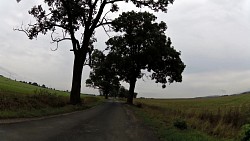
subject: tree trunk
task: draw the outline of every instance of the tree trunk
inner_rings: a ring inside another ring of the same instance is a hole
[[[127,103],[129,104],[133,104],[134,91],[136,82],[136,78],[134,78],[131,80],[130,81],[129,85],[130,83],[129,91],[129,95],[127,99]]]
[[[84,53],[82,54],[78,53],[73,57],[75,57],[74,60],[73,73],[72,84],[70,98],[70,103],[74,105],[82,103],[81,102],[80,96],[81,88],[81,83],[83,67],[86,57],[85,57]]]
[[[108,94],[105,94],[105,99],[108,99]]]
[[[108,93],[110,93],[106,90],[104,90],[104,93],[105,99],[108,99]]]

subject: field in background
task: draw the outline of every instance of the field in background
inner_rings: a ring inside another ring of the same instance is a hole
[[[135,99],[135,104],[140,108],[133,107],[135,113],[141,117],[146,123],[152,127],[161,140],[168,141],[226,141],[230,140],[232,141],[239,140],[242,136],[242,126],[246,127],[250,138],[250,94],[247,93],[238,95],[208,98],[180,99]],[[74,106],[69,104],[69,93],[61,91],[43,88],[25,83],[19,82],[0,76],[0,119],[11,118],[38,117],[75,111],[85,109],[100,104],[103,100],[103,98],[96,96],[82,95],[83,104]]]
[[[39,89],[43,89],[45,88],[40,87],[25,83],[17,81],[12,80],[8,78],[4,77],[0,75],[0,94],[16,94],[20,95],[24,94],[25,95],[30,94],[34,94],[35,91]],[[47,90],[52,93],[56,93],[55,92],[60,95],[65,95],[65,96],[69,94],[68,92],[61,91],[49,89],[45,89]]]
[[[186,140],[198,141],[205,140],[238,140],[241,133],[241,129],[243,125],[250,123],[250,94],[241,94],[239,95],[227,96],[211,98],[178,99],[136,99],[135,102],[137,106],[142,108],[136,108],[137,112],[152,126],[156,129],[158,135],[164,140],[179,140],[177,141]],[[180,124],[187,123],[187,129],[182,130],[175,127],[176,123]]]
[[[16,81],[0,76],[0,119],[7,118],[14,118],[35,117],[44,116],[57,114],[75,111],[85,109],[96,105],[102,102],[102,98],[96,96],[86,95],[82,95],[83,104],[74,106],[69,104],[69,93],[67,92],[49,89],[31,85],[26,83]]]

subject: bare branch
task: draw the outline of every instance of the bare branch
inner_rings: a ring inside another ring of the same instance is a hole
[[[102,26],[106,34],[110,39],[112,37],[107,33],[111,30],[106,30],[105,26],[103,24]]]
[[[57,41],[57,45],[55,49],[50,48],[52,52],[53,51],[56,51],[57,50],[59,46],[58,47],[58,43]]]
[[[66,34],[62,29],[62,36],[63,34],[62,38],[56,37],[54,39],[53,34],[55,34],[54,30],[51,34],[51,39],[53,42],[52,43],[56,42],[60,42],[66,40],[71,40],[71,38],[67,38],[66,35]]]
[[[90,32],[93,32],[97,25],[100,19],[103,12],[104,8],[107,3],[107,0],[104,0],[103,3],[101,3],[99,10],[96,16],[90,29]]]
[[[58,39],[53,39],[53,42],[51,43],[60,42],[66,40],[71,40],[71,38],[61,38],[63,39],[56,38]]]
[[[23,23],[22,23],[20,28],[13,28],[14,31],[19,31],[24,32],[29,38],[28,28],[24,29],[23,26],[24,26]]]
[[[56,37],[54,39],[53,34],[55,33],[54,30],[51,34],[51,38],[52,42],[50,43],[55,43],[56,42],[57,43],[57,47],[55,49],[51,49],[51,51],[56,51],[57,50],[59,46],[58,47],[59,43],[60,42],[66,40],[71,40],[71,38],[66,38],[66,31],[65,33],[62,29],[62,35],[63,37],[62,38]]]
[[[111,20],[110,22],[106,22],[98,24],[96,27],[98,27],[108,25],[108,27],[111,23],[112,24]]]
[[[116,2],[120,2],[125,0],[112,0],[105,3],[110,4],[112,4]]]
[[[110,26],[112,22],[111,19],[106,19],[106,15],[110,12],[112,11],[107,11],[109,12],[106,12],[101,21],[96,27],[97,28],[100,26],[102,26],[105,32],[108,36],[110,39],[110,35],[107,33],[110,31],[111,27],[112,26]],[[105,25],[108,25],[109,26],[109,30],[106,30]]]
[[[109,11],[105,13],[102,19],[99,23],[99,24],[96,25],[96,28],[100,26],[104,25],[103,21],[104,22],[105,19],[106,23],[105,24],[111,24],[111,22],[106,22],[109,20],[106,19],[106,15],[112,11]]]

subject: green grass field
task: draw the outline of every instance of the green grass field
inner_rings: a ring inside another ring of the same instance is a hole
[[[247,141],[247,138],[243,139],[243,137],[250,137],[250,94],[242,94],[238,95],[210,98],[178,99],[135,99],[135,103],[139,108],[133,107],[134,112],[145,121],[145,123],[152,127],[161,140],[168,141],[236,141],[238,140]],[[69,104],[69,93],[56,90],[46,89],[16,81],[0,76],[0,119],[9,118],[37,117],[42,116],[51,115],[85,109],[101,103],[103,99],[96,96],[82,95],[83,104],[74,106]],[[181,129],[183,123],[187,124],[187,129]],[[245,127],[246,134],[243,132],[242,127]]]
[[[30,94],[34,94],[35,91],[39,89],[43,89],[43,88],[36,86],[24,83],[17,81],[12,80],[2,76],[0,76],[0,93],[3,94],[3,93],[6,94],[16,94],[20,95],[24,94],[25,95]],[[60,95],[68,95],[68,93],[66,92],[55,90],[49,89],[45,89],[52,93],[56,93],[55,92]]]
[[[241,136],[246,136],[244,135],[239,135],[242,134],[242,126],[250,123],[250,94],[240,94],[242,95],[225,96],[221,97],[209,98],[180,99],[136,99],[135,103],[143,108],[134,108],[145,121],[157,131],[157,134],[164,140],[169,141],[173,140],[184,141],[196,141],[231,140],[240,140]],[[178,123],[181,121],[187,124],[187,129],[183,130],[178,129],[174,125],[177,121]],[[249,131],[250,134],[250,128]]]
[[[86,95],[82,95],[82,100],[83,104],[74,106],[69,104],[69,93],[62,91],[55,90],[43,88],[20,82],[16,81],[0,76],[0,119],[9,118],[16,118],[33,117],[37,117],[57,114],[75,111],[78,110],[82,110],[96,105],[102,102],[102,98],[96,96]]]

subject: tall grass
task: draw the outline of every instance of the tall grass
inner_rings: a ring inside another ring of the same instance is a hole
[[[164,124],[168,126],[172,126],[174,121],[177,119],[181,119],[186,121],[190,129],[194,129],[215,137],[219,138],[232,139],[236,139],[238,136],[242,126],[250,122],[250,94],[243,94],[241,95],[227,96],[223,97],[213,98],[207,98],[185,99],[175,99],[169,100],[163,99],[159,100],[155,99],[135,99],[136,102],[142,103],[143,110],[153,117],[161,120]]]
[[[32,117],[36,117],[56,114],[75,111],[85,109],[96,105],[102,102],[102,100],[100,97],[81,95],[82,100],[82,104],[73,106],[69,104],[69,93],[61,91],[55,90],[47,89],[16,81],[0,76],[0,119],[7,118],[15,118]]]
[[[81,110],[92,107],[102,102],[102,100],[100,97],[90,96],[86,96],[82,97],[82,101],[83,101],[81,105],[70,105],[69,102],[69,96],[65,96],[59,95],[56,93],[50,93],[49,91],[39,89],[41,90],[37,90],[34,94],[25,95],[13,94],[12,95],[6,94],[0,94],[0,119],[9,118],[18,118],[35,117],[51,115]]]

